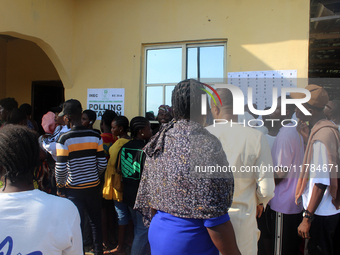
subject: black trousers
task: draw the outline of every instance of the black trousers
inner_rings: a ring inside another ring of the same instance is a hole
[[[258,250],[258,255],[297,255],[301,254],[301,249],[303,246],[303,242],[302,238],[298,236],[297,229],[302,220],[302,213],[296,214],[285,214],[279,213],[271,209],[268,204],[266,210],[262,216],[258,221],[259,228],[261,231],[261,236],[259,241]]]
[[[310,232],[310,237],[311,237],[308,241],[307,247],[309,255],[340,255],[340,213],[330,216],[320,216],[316,215],[311,225]]]
[[[75,204],[78,209],[80,216],[82,222],[84,222],[84,209],[87,211],[92,231],[94,250],[95,255],[103,255],[103,248],[102,241],[103,243],[102,230],[101,208],[102,196],[101,189],[100,185],[97,186],[92,188],[82,189],[73,189],[69,188],[65,189],[65,196],[69,199]]]

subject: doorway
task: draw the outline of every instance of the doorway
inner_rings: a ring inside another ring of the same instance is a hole
[[[41,122],[43,115],[49,111],[52,107],[56,107],[65,100],[64,93],[64,88],[62,82],[59,80],[55,81],[33,81],[32,84],[32,118],[38,123],[40,135],[45,133],[41,126]]]

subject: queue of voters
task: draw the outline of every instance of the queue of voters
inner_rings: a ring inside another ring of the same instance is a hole
[[[330,100],[327,92],[323,87],[311,84],[304,88],[311,94],[309,100],[297,107],[293,103],[282,109],[280,100],[305,98],[305,94],[297,92],[277,98],[277,107],[270,115],[256,116],[245,106],[245,115],[234,114],[234,94],[227,88],[216,88],[219,101],[212,98],[208,105],[208,114],[200,114],[202,96],[206,94],[206,84],[194,79],[179,81],[172,91],[171,105],[159,105],[157,113],[148,112],[143,116],[128,117],[116,114],[113,110],[106,110],[101,117],[99,129],[94,128],[98,115],[93,110],[87,109],[76,99],[69,99],[46,112],[39,123],[31,118],[32,107],[27,103],[19,106],[14,97],[0,99],[0,254],[59,254],[174,255],[240,255],[303,255],[340,254],[340,186],[338,168],[340,160],[340,100]],[[249,118],[262,119],[264,126],[243,126]],[[292,120],[282,125],[282,120]]]

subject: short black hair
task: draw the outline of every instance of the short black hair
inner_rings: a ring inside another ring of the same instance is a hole
[[[147,126],[149,122],[146,118],[141,116],[137,116],[132,119],[130,123],[131,137],[135,138],[136,137],[137,137],[139,131]]]
[[[172,93],[172,98],[173,116],[175,120],[182,119],[190,119],[190,109],[200,109],[201,99],[201,95],[205,93],[202,89],[204,89],[204,84],[196,80],[192,79],[188,79],[180,82],[176,85]]]
[[[219,95],[221,100],[222,104],[221,108],[224,109],[232,109],[233,107],[233,96],[231,91],[227,88],[219,88],[217,89],[216,90],[217,94]]]
[[[117,117],[117,114],[112,110],[106,110],[102,116],[102,120],[105,126],[110,127],[111,129],[111,124],[113,120]]]
[[[15,124],[15,125],[19,124],[27,118],[27,116],[25,112],[22,109],[18,108],[17,109],[13,109],[13,110],[9,112],[7,119],[7,122],[10,124]]]
[[[86,114],[88,116],[89,120],[94,122],[95,120],[96,122],[96,112],[92,110],[86,109],[88,110],[84,110],[83,113],[84,114]]]
[[[40,148],[38,142],[38,134],[27,127],[22,126],[18,125],[6,124],[0,131],[0,166],[6,171],[5,176],[4,188],[6,187],[6,183],[7,179],[14,183],[19,179],[24,179],[30,182],[32,181],[35,168],[39,165],[39,152]]]
[[[10,111],[14,109],[18,108],[18,102],[13,98],[7,97],[9,98],[4,98],[0,100],[0,104],[5,110]]]
[[[115,121],[117,126],[119,127],[123,127],[123,128],[126,133],[129,129],[129,121],[127,117],[123,116],[118,116],[112,121]]]
[[[25,113],[25,114],[30,116],[32,113],[32,106],[30,104],[26,103],[23,103],[25,104],[20,105],[19,109],[23,110]]]

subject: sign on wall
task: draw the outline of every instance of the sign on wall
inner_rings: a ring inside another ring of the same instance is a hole
[[[280,88],[285,87],[297,87],[297,70],[272,70],[270,71],[260,71],[238,72],[228,72],[228,83],[236,86],[240,88],[244,94],[245,102],[247,102],[248,92],[248,87],[252,88],[252,95],[253,103],[257,104],[258,109],[262,110],[266,107],[271,107],[272,103],[272,88],[278,88],[278,96],[280,96]]]
[[[87,92],[87,109],[89,109],[95,111],[97,115],[97,120],[101,120],[101,118],[105,110],[111,110],[115,111],[117,115],[124,115],[124,107],[125,89],[123,88],[107,88],[103,89],[88,89]]]

